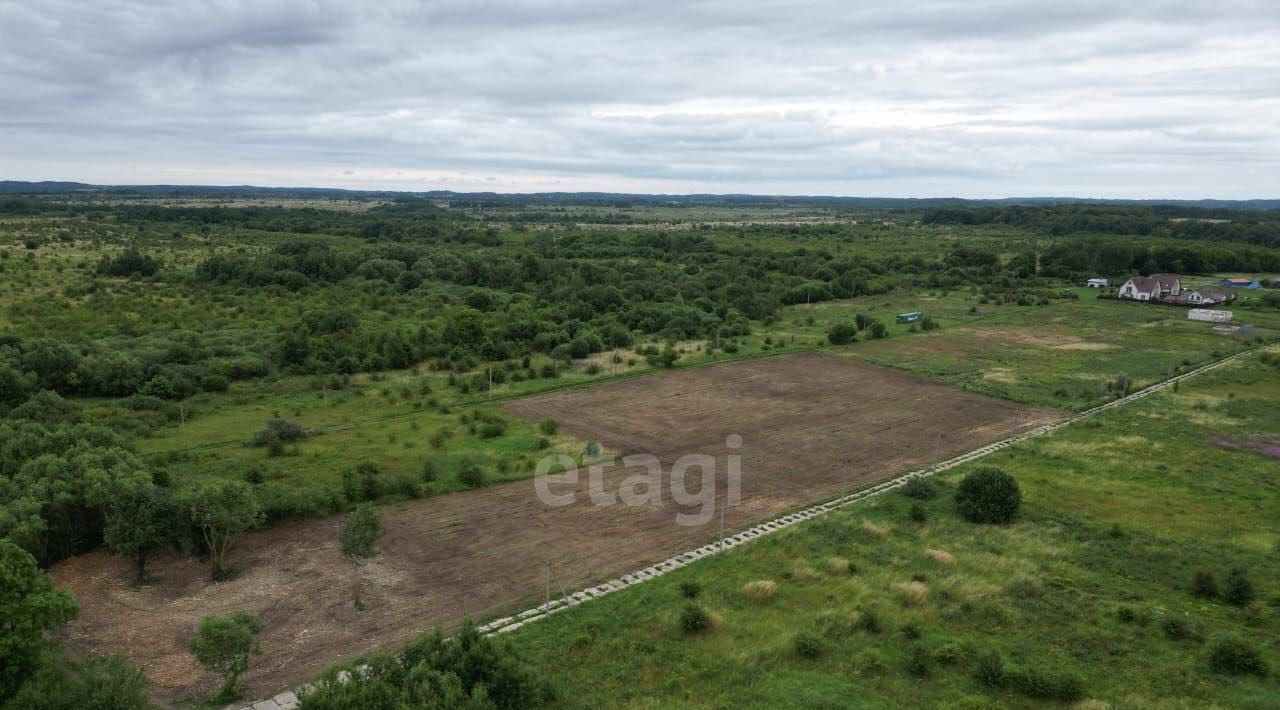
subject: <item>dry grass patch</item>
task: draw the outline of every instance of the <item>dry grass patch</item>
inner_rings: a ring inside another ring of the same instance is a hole
[[[798,562],[792,565],[790,572],[790,577],[795,580],[803,582],[808,581],[813,581],[819,577],[818,572],[811,566],[803,562]]]
[[[777,589],[777,584],[770,580],[757,580],[747,583],[743,588],[743,592],[747,599],[756,604],[764,604],[769,602],[775,597]]]
[[[878,524],[868,520],[863,520],[862,525],[862,530],[867,533],[877,537],[887,537],[892,529],[888,524]]]
[[[950,553],[944,550],[933,548],[926,549],[926,554],[937,563],[947,565],[952,565],[955,561],[954,556]]]
[[[828,573],[835,576],[844,576],[852,573],[852,568],[849,560],[842,557],[834,556],[827,559],[826,566]]]
[[[893,585],[898,596],[903,605],[910,607],[921,606],[927,602],[929,590],[927,585],[922,582],[916,581],[900,582]]]

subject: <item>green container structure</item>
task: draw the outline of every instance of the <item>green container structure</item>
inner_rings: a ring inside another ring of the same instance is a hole
[[[910,312],[897,314],[896,319],[896,323],[903,324],[917,322],[923,318],[923,312]]]

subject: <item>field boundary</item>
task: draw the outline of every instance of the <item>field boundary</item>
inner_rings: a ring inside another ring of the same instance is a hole
[[[1061,420],[980,447],[933,465],[915,469],[858,490],[810,505],[752,526],[716,541],[674,556],[645,568],[544,603],[515,614],[492,620],[478,627],[481,634],[492,635],[509,633],[593,599],[597,599],[676,570],[695,562],[832,511],[897,489],[914,479],[927,478],[1002,450],[1029,439],[1045,435],[1109,410],[1114,409],[1172,387],[1180,382],[1220,368],[1273,347],[1264,345],[1231,355],[1153,384],[1123,397],[1068,416]],[[300,703],[295,691],[286,691],[272,698],[237,707],[241,710],[292,710]]]

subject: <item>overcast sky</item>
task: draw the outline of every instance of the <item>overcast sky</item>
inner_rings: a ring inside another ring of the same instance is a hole
[[[923,196],[1280,197],[1280,3],[1275,0],[1185,2],[928,0],[544,2],[489,1],[355,2],[132,2],[128,0],[0,0],[0,179],[52,179],[107,183],[247,184],[421,190],[687,192]]]

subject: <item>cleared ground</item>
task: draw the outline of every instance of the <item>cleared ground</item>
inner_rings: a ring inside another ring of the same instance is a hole
[[[573,504],[555,508],[539,502],[531,480],[419,501],[387,510],[383,555],[361,569],[366,613],[352,608],[353,568],[337,554],[337,518],[310,521],[246,535],[232,555],[244,572],[232,581],[209,585],[206,566],[196,560],[169,558],[155,564],[156,583],[138,590],[128,587],[129,563],[101,553],[74,558],[55,567],[56,582],[73,590],[83,610],[68,632],[73,643],[99,652],[124,653],[152,678],[158,699],[171,702],[208,692],[216,681],[198,668],[184,647],[201,616],[246,608],[264,620],[263,651],[247,678],[249,697],[261,697],[304,681],[342,658],[401,645],[432,625],[455,625],[462,617],[512,608],[542,598],[551,566],[554,587],[572,589],[643,566],[714,538],[720,529],[718,514],[701,526],[675,525],[677,514],[694,512],[697,506],[677,506],[664,482],[660,503],[637,507],[592,505],[589,477],[582,474],[575,483],[558,476],[552,491],[578,493]],[[834,356],[799,354],[680,371],[512,402],[510,412],[534,419],[556,417],[563,431],[626,454],[649,453],[668,463],[689,452],[723,456],[728,435],[742,436],[742,501],[723,516],[728,530],[772,515],[784,509],[1057,419],[1059,413],[980,396],[909,374]],[[611,492],[636,471],[613,466],[599,483]],[[724,458],[717,469],[717,490],[724,485]]]

